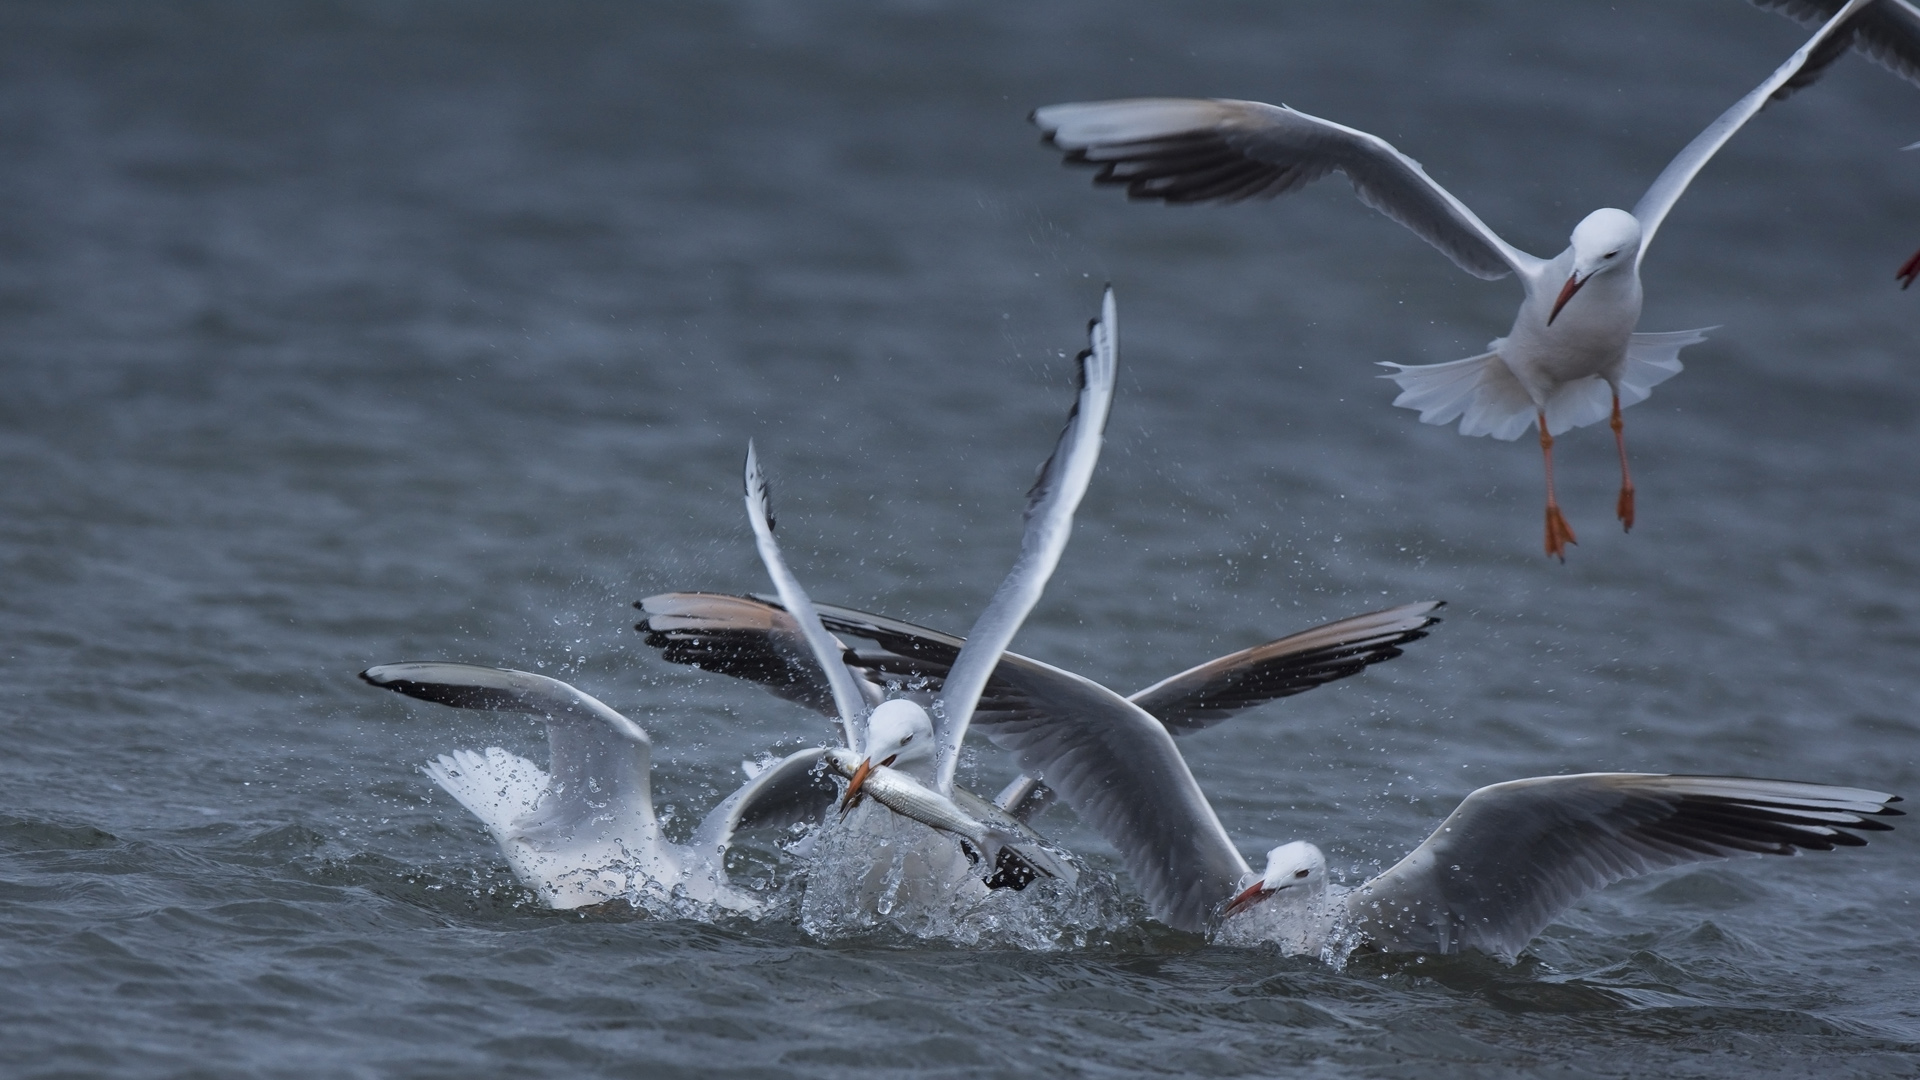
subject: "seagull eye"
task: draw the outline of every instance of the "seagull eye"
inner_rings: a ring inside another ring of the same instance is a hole
[[[1302,879],[1307,877],[1311,874],[1309,869],[1301,869],[1296,871],[1292,876],[1296,879]]]
[[[1605,254],[1602,258],[1611,259],[1617,256],[1619,252],[1616,250]]]
[[[914,737],[914,733],[909,733],[901,738],[900,745],[903,746],[912,741]]]

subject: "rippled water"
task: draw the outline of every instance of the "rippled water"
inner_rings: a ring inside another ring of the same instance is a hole
[[[17,3],[0,10],[0,1069],[12,1075],[1120,1075],[1911,1075],[1920,1070],[1920,875],[1911,825],[1857,851],[1721,864],[1615,886],[1570,910],[1511,968],[1481,958],[1362,960],[1345,971],[1165,932],[1129,900],[1056,950],[803,934],[797,915],[721,924],[546,913],[528,902],[477,825],[415,769],[436,752],[494,744],[541,757],[537,725],[404,702],[353,679],[370,662],[440,657],[558,672],[640,720],[657,743],[655,791],[684,831],[757,754],[819,739],[822,722],[751,688],[660,663],[631,630],[631,600],[671,588],[764,589],[735,492],[749,435],[778,479],[788,553],[817,596],[963,631],[1013,556],[1022,494],[1067,405],[1070,355],[1107,279],[1121,297],[1124,377],[1107,452],[1062,569],[1018,647],[1128,690],[1218,653],[1390,602],[1445,598],[1447,622],[1398,661],[1182,743],[1228,827],[1249,851],[1309,837],[1347,878],[1396,859],[1475,785],[1561,770],[1644,769],[1782,776],[1920,793],[1917,304],[1891,277],[1919,241],[1920,93],[1855,59],[1741,133],[1670,218],[1647,265],[1647,329],[1723,325],[1630,420],[1642,521],[1630,537],[1612,529],[1613,452],[1604,426],[1561,441],[1562,495],[1582,542],[1563,567],[1540,558],[1536,452],[1417,425],[1370,364],[1470,356],[1507,327],[1518,289],[1470,279],[1331,180],[1281,204],[1213,211],[1129,205],[1039,150],[1025,113],[1046,102],[1151,92],[1278,100],[1391,137],[1522,247],[1550,255],[1591,206],[1631,203],[1672,152],[1797,46],[1800,29],[1738,2],[955,5],[950,3]],[[735,861],[739,877],[790,892],[795,867],[762,837]],[[1043,824],[1111,875],[1112,857],[1063,810]],[[986,747],[964,774],[990,791],[1011,767]]]

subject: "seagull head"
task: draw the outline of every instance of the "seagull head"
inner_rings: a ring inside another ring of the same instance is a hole
[[[1266,868],[1261,877],[1227,904],[1222,914],[1230,916],[1246,910],[1257,903],[1283,891],[1298,890],[1299,895],[1310,895],[1324,888],[1327,880],[1326,860],[1322,852],[1313,844],[1301,841],[1295,841],[1273,848],[1268,854]]]
[[[1580,288],[1596,274],[1612,272],[1632,265],[1638,253],[1642,232],[1638,219],[1628,212],[1612,208],[1593,211],[1577,225],[1571,236],[1572,269],[1556,299],[1547,320],[1550,326],[1561,310]]]
[[[875,766],[895,767],[910,772],[917,766],[929,763],[934,759],[934,738],[932,721],[926,710],[914,701],[895,699],[880,704],[868,717],[865,757],[850,780],[841,804],[842,811],[856,805],[867,777]]]

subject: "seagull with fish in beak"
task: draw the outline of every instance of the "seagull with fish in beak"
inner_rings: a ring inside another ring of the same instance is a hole
[[[970,719],[1005,649],[1041,595],[1070,537],[1072,521],[1097,462],[1117,377],[1116,309],[1110,288],[1089,331],[1089,346],[1078,358],[1078,393],[1067,424],[1029,493],[1020,556],[978,620],[930,708],[904,697],[874,701],[849,667],[845,647],[827,631],[816,608],[788,566],[776,540],[768,484],[750,444],[745,469],[745,500],[758,551],[786,610],[791,613],[830,687],[843,744],[823,751],[828,765],[849,779],[842,806],[854,814],[866,795],[888,811],[882,819],[868,815],[857,823],[861,838],[875,853],[849,872],[866,883],[848,893],[852,905],[864,907],[871,898],[883,914],[892,914],[895,896],[910,894],[928,904],[952,903],[954,887],[967,875],[989,887],[997,880],[1078,877],[1070,859],[991,803],[965,793],[954,781],[959,755]],[[824,871],[818,854],[808,884],[809,899],[838,875]],[[889,849],[902,861],[899,873],[880,869],[880,849]],[[936,839],[941,832],[959,838],[959,845]]]

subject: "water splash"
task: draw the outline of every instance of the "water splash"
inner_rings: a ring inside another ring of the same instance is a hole
[[[1023,889],[989,889],[958,840],[869,802],[816,828],[799,908],[800,926],[814,937],[831,939],[890,931],[918,938],[1036,950],[1072,949],[1134,922],[1113,879],[1076,865],[1081,877],[1075,885],[1052,879],[1037,880]]]

